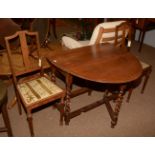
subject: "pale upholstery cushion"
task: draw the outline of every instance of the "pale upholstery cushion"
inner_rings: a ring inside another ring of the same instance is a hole
[[[71,49],[82,47],[82,43],[81,45],[79,42],[72,38],[71,37],[63,36],[62,39],[62,45],[63,45],[68,48]]]
[[[88,46],[89,42],[89,40],[86,40],[82,41],[77,41],[83,46]]]
[[[143,69],[145,69],[149,67],[150,67],[150,65],[142,61],[140,61],[141,64]]]
[[[38,101],[46,99],[49,97],[53,96],[59,93],[63,92],[63,90],[54,83],[45,77],[41,77],[36,79],[20,84],[18,84],[17,87],[23,99],[26,104],[27,105],[31,105]]]
[[[102,27],[106,29],[109,28],[114,28],[118,25],[124,22],[125,21],[115,21],[113,22],[107,22],[99,24],[94,28],[93,33],[90,40],[82,41],[78,41],[70,37],[64,36],[62,38],[62,45],[63,45],[68,48],[70,49],[77,48],[90,45],[94,45],[96,41],[100,27]],[[106,38],[111,37],[115,35],[115,33],[107,33],[106,35],[105,33],[103,37]],[[110,42],[108,43],[112,43],[114,42]]]
[[[81,41],[77,41],[83,46],[81,47],[85,46],[88,46],[89,42],[89,40],[83,40]]]

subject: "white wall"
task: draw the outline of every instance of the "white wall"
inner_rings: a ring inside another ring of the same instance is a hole
[[[145,33],[144,42],[144,43],[153,47],[155,47],[155,30],[150,30],[152,31],[148,31]],[[134,39],[138,40],[139,32],[139,30],[136,30],[136,38]]]

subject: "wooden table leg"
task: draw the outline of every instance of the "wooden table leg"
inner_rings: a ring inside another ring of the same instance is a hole
[[[55,18],[50,19],[49,17],[48,22],[48,24],[47,33],[44,41],[41,46],[45,48],[47,48],[52,51],[53,50],[48,44],[50,40],[51,32],[51,24],[52,26],[52,30],[55,38],[57,39],[56,28],[56,18]]]
[[[142,48],[145,35],[145,31],[143,31],[142,34],[142,36],[140,40],[140,43],[138,51],[139,51],[140,53]]]
[[[113,118],[111,122],[111,127],[114,128],[117,123],[118,119],[119,112],[121,107],[121,105],[123,101],[123,97],[126,86],[124,86],[124,85],[120,87],[120,90],[118,94],[118,98],[117,96],[115,103],[116,101],[116,103],[113,113]]]
[[[71,92],[72,82],[73,80],[71,75],[69,74],[67,74],[66,77],[66,94],[65,109],[65,124],[68,125],[69,125],[70,119],[70,115],[69,117],[70,111],[70,102]]]
[[[56,28],[56,18],[52,18],[51,20],[50,18],[50,24],[52,24],[52,28],[53,32],[55,38],[57,39]]]

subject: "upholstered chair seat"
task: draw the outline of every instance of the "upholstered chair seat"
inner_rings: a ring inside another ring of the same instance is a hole
[[[39,102],[40,101],[47,100],[47,99],[57,95],[63,92],[63,91],[60,87],[50,80],[48,78],[44,77],[38,77],[33,80],[27,81],[22,83],[17,86],[24,103],[25,103],[26,106],[30,106],[33,105],[33,106]]]

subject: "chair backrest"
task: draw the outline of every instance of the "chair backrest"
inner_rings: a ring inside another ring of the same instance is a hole
[[[130,46],[131,42],[131,28],[129,23],[127,22],[123,22],[121,23],[115,27],[110,28],[112,27],[106,28],[100,27],[99,30],[97,38],[95,44],[102,43],[110,43],[115,45],[116,46],[121,46],[126,47],[126,40],[128,36],[128,46]]]
[[[92,35],[90,40],[89,45],[91,45],[95,44],[100,30],[100,28],[109,29],[109,31],[111,31],[115,28],[117,28],[115,27],[119,25],[124,22],[126,21],[115,21],[113,22],[106,22],[98,24],[95,28]],[[106,36],[105,37],[107,38],[113,36],[114,36],[115,32],[111,32],[110,34],[110,32],[105,34]]]
[[[38,65],[38,61],[40,57],[39,54],[40,46],[39,41],[39,37],[37,32],[19,31],[17,31],[14,35],[6,37],[5,36],[5,40],[7,51],[10,68],[14,78],[17,76],[33,72],[36,70],[40,70],[40,68]],[[15,41],[16,43],[16,48],[14,45]],[[35,48],[35,53],[34,51]],[[34,50],[31,50],[32,49]]]
[[[128,22],[124,22],[120,24],[121,25],[116,26],[115,35],[115,46],[122,46],[127,47],[125,46],[130,47],[131,45],[131,24]]]

